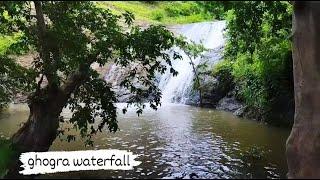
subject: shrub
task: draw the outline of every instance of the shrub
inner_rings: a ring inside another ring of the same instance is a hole
[[[239,54],[236,62],[234,63],[232,73],[234,77],[235,82],[237,89],[237,97],[245,101],[247,105],[252,107],[259,111],[263,109],[266,105],[266,94],[264,86],[262,71],[263,71],[263,66],[261,62],[257,59],[256,55],[253,55],[252,60],[249,54]],[[252,61],[252,63],[249,62]]]
[[[291,108],[285,109],[284,104],[289,104],[293,98],[292,58],[291,55],[291,43],[289,38],[291,33],[291,22],[292,6],[286,2],[279,2],[267,3],[262,1],[258,2],[253,2],[247,1],[243,3],[232,3],[232,8],[225,13],[225,17],[227,21],[227,38],[224,56],[227,61],[233,61],[232,67],[228,69],[224,66],[220,67],[218,73],[223,74],[227,72],[232,73],[237,98],[241,100],[248,106],[255,118],[266,120],[272,118],[269,118],[272,113],[280,117]]]
[[[233,80],[233,77],[231,72],[233,67],[232,68],[233,63],[232,61],[224,60],[219,62],[214,66],[212,73],[212,75],[222,81],[226,80],[230,81],[228,80]]]
[[[161,10],[157,10],[153,12],[152,13],[152,19],[157,21],[161,21],[164,17],[164,12]]]
[[[189,16],[193,14],[197,14],[201,13],[201,9],[197,3],[191,2],[185,2],[177,4],[174,5],[170,3],[166,5],[165,10],[168,16],[170,17],[185,16]]]
[[[14,41],[12,36],[0,36],[0,55],[5,53],[10,46]]]

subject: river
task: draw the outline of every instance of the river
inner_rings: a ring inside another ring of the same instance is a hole
[[[133,170],[125,171],[85,171],[61,173],[42,175],[43,178],[55,178],[68,177],[87,178],[91,177],[102,178],[186,178],[194,177],[205,178],[285,178],[287,170],[285,155],[285,142],[289,134],[289,129],[273,127],[258,122],[237,117],[227,112],[178,104],[164,104],[156,111],[147,108],[139,118],[134,109],[130,108],[126,114],[122,114],[119,107],[118,119],[120,131],[115,133],[103,132],[94,137],[94,146],[85,146],[82,140],[77,137],[76,141],[69,142],[62,140],[66,136],[56,139],[51,147],[50,151],[94,149],[114,149],[129,150],[136,154],[141,154],[138,160],[143,162]],[[5,138],[10,137],[28,117],[28,107],[24,104],[11,104],[8,109],[0,114],[0,137]],[[64,109],[62,114],[67,118],[71,116],[70,110]],[[73,129],[70,134],[78,134]],[[125,104],[116,104],[121,108]],[[68,123],[62,126],[69,127]]]
[[[239,118],[230,113],[216,110],[183,105],[190,101],[193,73],[187,57],[180,51],[184,60],[173,62],[173,66],[180,73],[175,78],[168,72],[159,77],[159,88],[163,91],[162,107],[156,111],[147,108],[139,118],[132,107],[125,115],[121,113],[123,103],[116,104],[119,108],[118,118],[120,131],[113,133],[107,132],[101,133],[94,137],[94,146],[85,146],[78,133],[73,128],[69,133],[77,136],[76,141],[69,142],[65,141],[66,135],[56,139],[51,147],[50,151],[65,151],[89,149],[115,149],[128,150],[141,155],[138,160],[143,162],[132,171],[86,171],[50,174],[41,176],[46,178],[69,177],[87,178],[91,177],[106,178],[215,178],[285,178],[287,170],[285,154],[285,143],[290,131],[289,129],[279,128],[270,126],[250,120]],[[225,21],[217,21],[213,22],[204,22],[172,27],[173,32],[180,34],[197,43],[201,42],[209,50],[204,53],[212,66],[221,60],[221,56],[225,41],[223,33],[226,26]],[[26,104],[11,104],[7,110],[0,114],[0,137],[9,138],[27,118],[29,112]],[[105,75],[105,80],[117,84],[121,75],[119,68],[114,67]],[[62,114],[67,120],[72,114],[68,109],[64,109]],[[63,123],[62,128],[69,128],[71,124]],[[197,58],[194,62],[199,63],[206,58]]]

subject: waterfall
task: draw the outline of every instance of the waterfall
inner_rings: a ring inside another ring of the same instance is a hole
[[[182,25],[173,26],[169,28],[172,31],[177,34],[180,34],[184,36],[189,40],[193,40],[196,44],[201,42],[208,51],[203,54],[203,58],[193,60],[196,66],[200,62],[206,60],[212,66],[221,59],[221,52],[223,48],[224,42],[223,31],[226,26],[225,21],[217,21],[213,22],[205,22]],[[197,102],[196,96],[192,92],[192,84],[193,74],[192,67],[189,63],[189,60],[185,53],[177,48],[173,49],[178,52],[182,56],[183,60],[176,60],[172,61],[173,68],[178,71],[178,75],[174,77],[168,71],[164,74],[159,76],[157,79],[158,83],[158,87],[162,90],[162,96],[161,103],[178,103],[187,104],[192,101]],[[124,74],[126,73],[127,69],[119,67],[114,64],[111,64],[104,78],[107,82],[111,84],[114,90],[117,94],[119,102],[127,102],[130,97],[130,92],[119,87],[119,83]]]
[[[208,60],[208,62],[211,67],[217,62],[221,59],[221,52],[223,48],[225,41],[223,35],[223,31],[226,26],[225,21],[217,21],[213,22],[205,22],[189,24],[180,26],[174,27],[174,32],[181,35],[185,36],[189,40],[193,40],[196,44],[201,42],[208,51],[203,54],[205,56],[202,58],[198,58],[194,60],[195,65],[199,64],[201,61]],[[177,51],[181,54],[183,59],[179,60],[173,61],[173,67],[178,71],[178,75],[174,77],[168,72],[161,76],[159,82],[159,87],[162,91],[162,103],[178,103],[187,104],[192,101],[193,96],[192,93],[192,85],[193,73],[191,65],[189,64],[189,60],[185,53],[181,50],[175,49]]]

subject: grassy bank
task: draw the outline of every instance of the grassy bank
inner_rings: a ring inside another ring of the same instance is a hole
[[[137,21],[158,24],[170,25],[175,24],[182,24],[198,22],[204,21],[213,20],[214,17],[204,9],[201,5],[194,1],[183,2],[181,1],[174,1],[170,2],[166,1],[165,2],[155,1],[150,2],[146,1],[108,1],[104,2],[97,2],[98,6],[110,9],[114,14],[120,14],[126,11],[132,12],[134,14]]]
[[[204,6],[197,2],[193,1],[189,1],[185,2],[181,1],[165,1],[163,2],[157,1],[104,1],[100,2],[98,1],[96,5],[103,8],[110,9],[112,13],[119,15],[127,11],[132,12],[135,16],[135,22],[138,24],[161,24],[166,25],[183,24],[199,22],[206,21],[210,21],[214,19],[213,13],[208,11]],[[16,41],[19,35],[11,36],[2,36],[0,33],[0,54],[2,54],[7,50],[10,45]]]

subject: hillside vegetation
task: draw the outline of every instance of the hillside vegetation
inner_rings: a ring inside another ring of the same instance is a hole
[[[158,24],[170,25],[171,24],[182,24],[213,20],[214,19],[214,15],[206,10],[204,6],[200,3],[195,1],[189,1],[185,2],[181,1],[163,1],[165,2],[153,1],[150,2],[146,1],[107,1],[103,2],[97,2],[98,6],[110,9],[113,13],[118,14],[128,11],[134,14],[137,21]]]
[[[112,13],[119,15],[127,11],[133,13],[137,24],[160,24],[167,25],[180,24],[184,24],[205,21],[210,21],[215,19],[215,15],[210,11],[208,11],[206,6],[202,3],[194,1],[189,1],[185,2],[181,1],[166,1],[162,2],[158,1],[99,1],[95,3],[99,7],[110,9]],[[9,46],[17,40],[17,37],[9,36],[0,36],[0,54],[3,54]]]
[[[213,76],[225,76],[221,79],[230,79],[235,88],[233,93],[238,99],[246,104],[249,110],[251,115],[258,119],[293,119],[283,112],[291,112],[294,106],[293,95],[293,86],[291,48],[291,26],[292,6],[287,2],[266,2],[260,1],[252,2],[248,1],[239,3],[230,1],[226,2],[218,1],[163,1],[103,1],[95,3],[99,7],[110,9],[112,13],[119,15],[126,12],[131,12],[135,17],[135,21],[138,25],[142,24],[159,24],[166,25],[183,24],[206,21],[219,20],[227,20],[226,46],[224,54],[224,60],[213,71]],[[4,53],[8,47],[17,40],[18,36],[0,36],[0,54]],[[1,95],[1,88],[0,91],[0,97],[6,97]],[[277,117],[271,117],[276,113]]]
[[[292,5],[287,2],[270,2],[258,1],[254,2],[247,1],[239,3],[230,2],[225,18],[227,22],[227,39],[226,48],[224,54],[224,60],[214,70],[215,76],[228,76],[233,80],[235,96],[247,105],[248,109],[248,115],[257,119],[261,119],[276,124],[292,124],[294,111],[293,83],[292,64],[291,30],[292,24]]]

